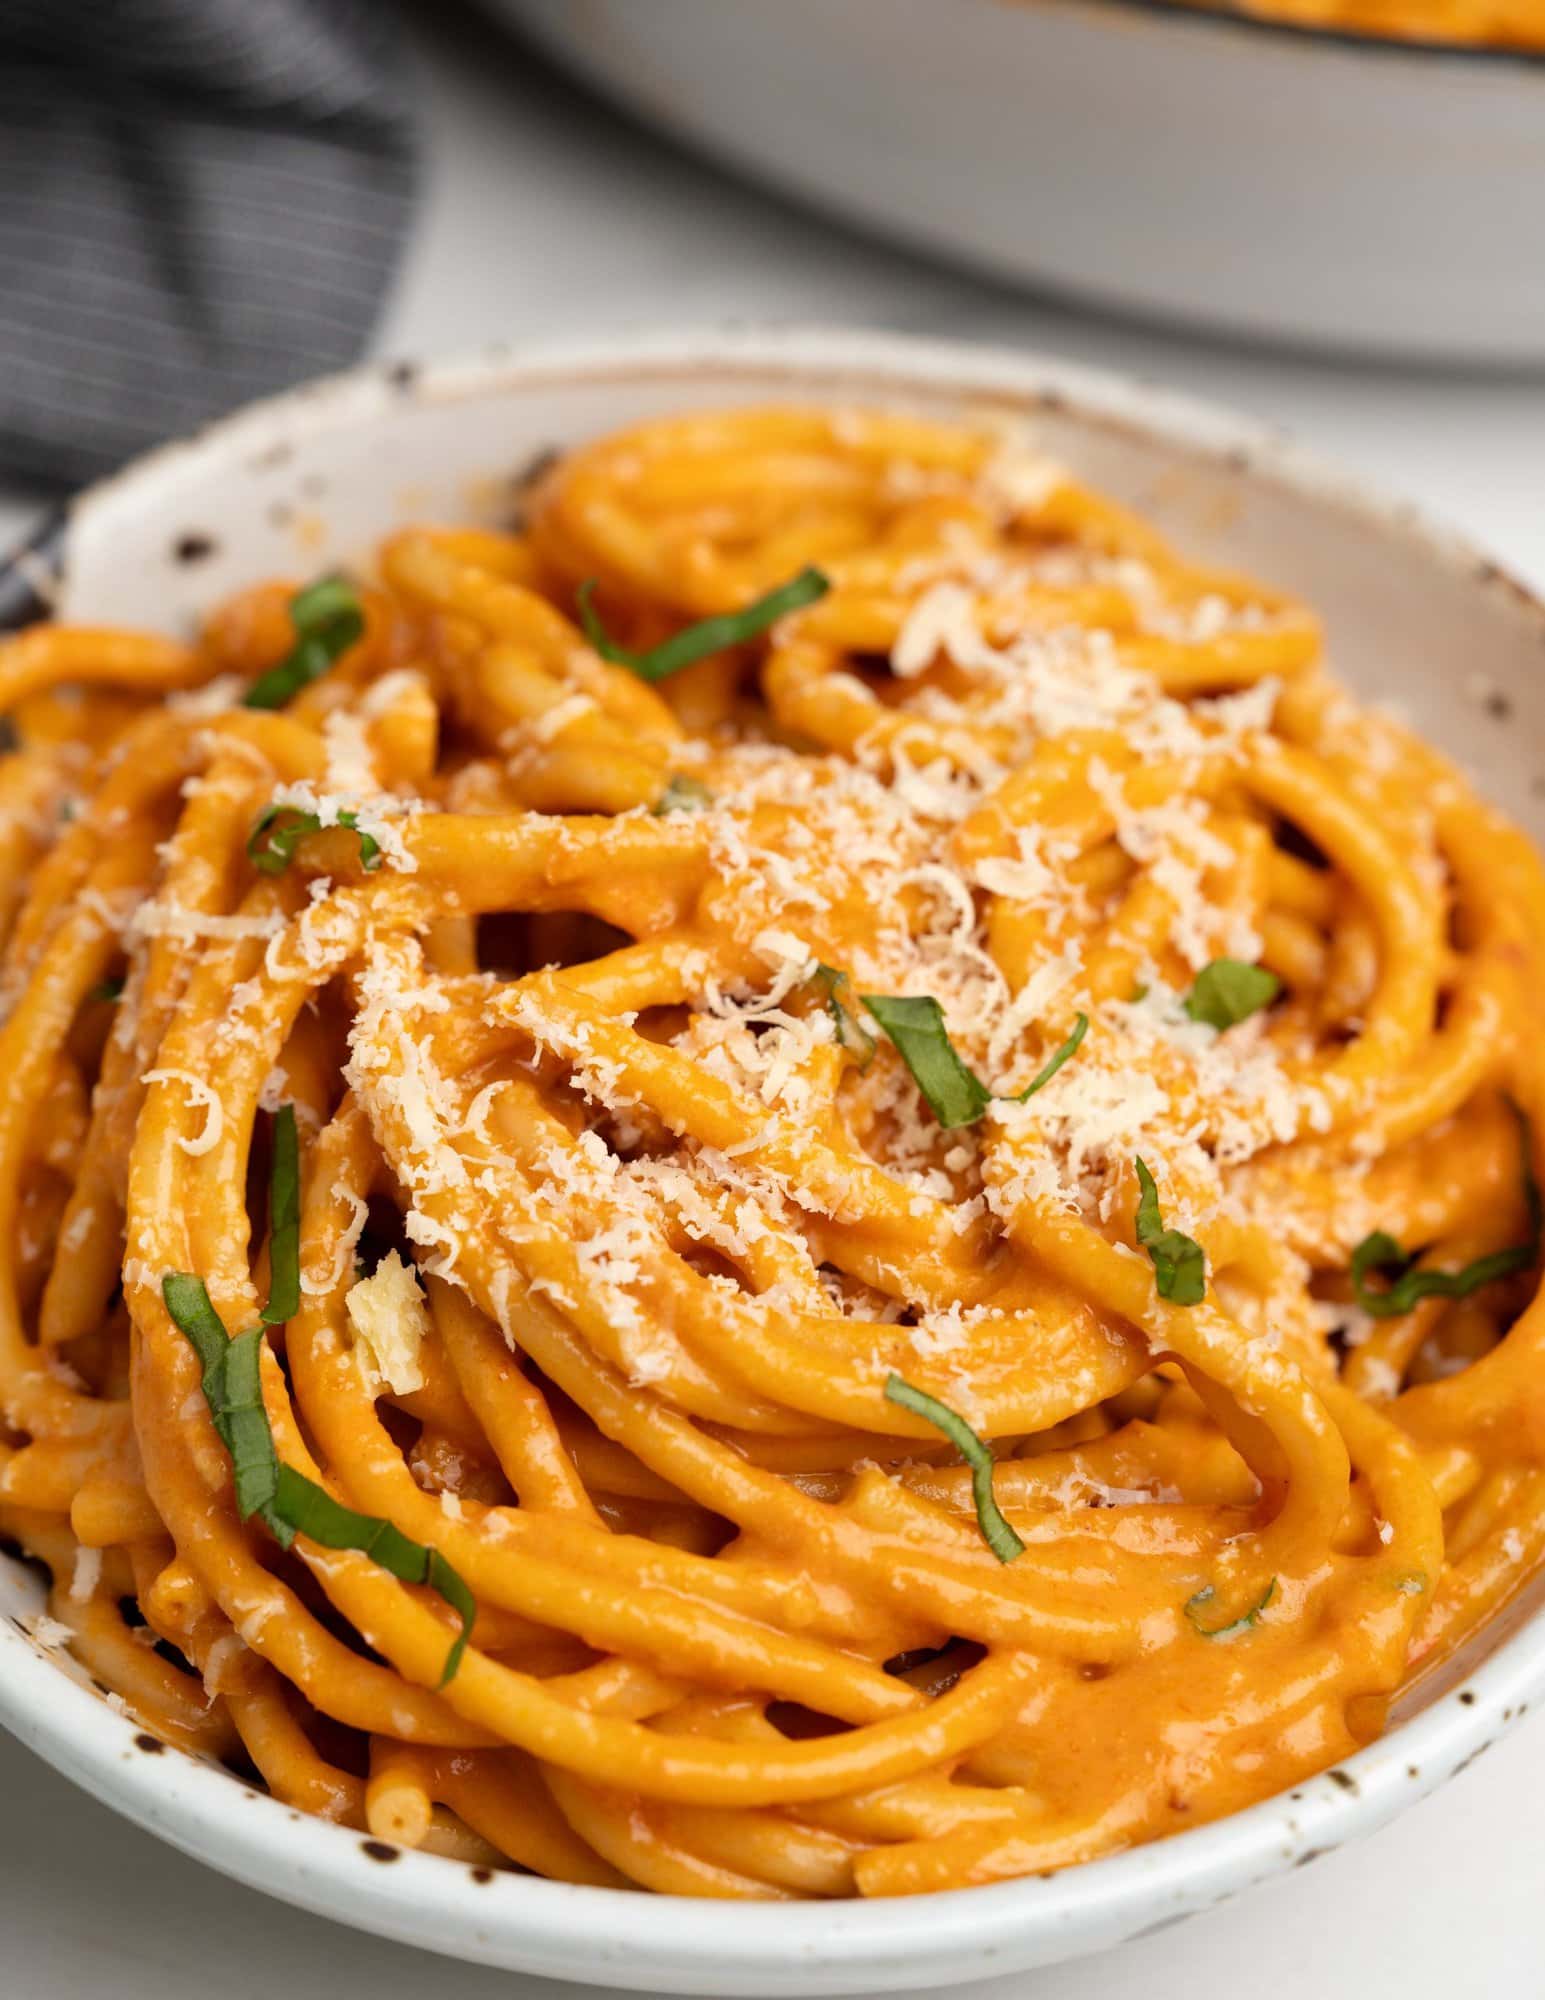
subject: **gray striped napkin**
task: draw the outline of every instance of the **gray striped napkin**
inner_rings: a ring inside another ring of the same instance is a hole
[[[347,363],[367,340],[402,239],[412,193],[412,141],[395,8],[378,0],[0,0],[0,474],[57,487],[76,484],[242,401]]]

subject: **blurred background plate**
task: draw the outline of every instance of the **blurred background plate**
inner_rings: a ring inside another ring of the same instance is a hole
[[[1545,55],[1374,42],[1135,0],[782,0],[757,6],[690,0],[484,0],[575,73],[668,133],[807,201],[956,262],[1119,309],[1263,339],[1407,359],[1545,365]]]

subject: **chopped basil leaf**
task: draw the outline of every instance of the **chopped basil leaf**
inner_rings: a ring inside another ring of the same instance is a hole
[[[279,1463],[274,1511],[293,1532],[303,1533],[326,1548],[359,1551],[403,1583],[428,1585],[461,1617],[461,1629],[447,1655],[438,1686],[445,1687],[459,1670],[477,1615],[476,1601],[465,1581],[437,1549],[414,1542],[389,1521],[354,1511],[333,1498],[324,1488],[284,1463]]]
[[[993,1492],[994,1459],[990,1450],[963,1418],[944,1404],[893,1372],[888,1376],[884,1389],[885,1398],[934,1425],[953,1445],[971,1467],[973,1496],[979,1527],[988,1547],[1001,1563],[1009,1563],[1024,1553],[1024,1544],[1000,1511]]]
[[[1141,1157],[1134,1160],[1140,1191],[1135,1224],[1137,1244],[1148,1252],[1155,1271],[1158,1296],[1178,1305],[1191,1306],[1202,1301],[1206,1288],[1205,1256],[1200,1245],[1185,1233],[1164,1227],[1155,1181]]]
[[[202,1390],[218,1435],[231,1457],[238,1508],[243,1520],[270,1507],[276,1488],[276,1459],[261,1399],[258,1345],[264,1337],[261,1329],[253,1329],[234,1340],[229,1339],[202,1280],[185,1273],[171,1273],[163,1279],[162,1292],[169,1314],[194,1347],[202,1367]],[[285,1547],[291,1537],[275,1531]]]
[[[1530,1126],[1523,1113],[1514,1107],[1520,1126],[1523,1191],[1530,1232],[1525,1242],[1478,1257],[1455,1272],[1416,1266],[1416,1253],[1406,1251],[1394,1236],[1383,1230],[1373,1231],[1357,1245],[1350,1260],[1350,1277],[1354,1298],[1361,1309],[1376,1318],[1403,1316],[1427,1296],[1461,1300],[1489,1283],[1531,1269],[1540,1254],[1542,1231],[1542,1200],[1533,1169]],[[1371,1271],[1386,1275],[1392,1280],[1384,1290],[1373,1290],[1365,1283]]]
[[[1212,960],[1197,975],[1183,1008],[1191,1019],[1209,1025],[1221,1031],[1239,1023],[1272,1002],[1281,991],[1281,980],[1267,968],[1226,957]]]
[[[850,987],[849,975],[845,972],[818,962],[813,975],[814,982],[824,991],[824,1004],[833,1024],[836,1040],[839,1046],[855,1057],[861,1070],[867,1068],[874,1055],[875,1039],[845,1004],[844,991]]]
[[[168,1273],[161,1287],[168,1313],[195,1350],[202,1366],[202,1389],[216,1432],[231,1457],[238,1510],[242,1519],[260,1518],[281,1547],[288,1548],[298,1532],[326,1547],[359,1551],[405,1584],[427,1584],[459,1615],[462,1629],[448,1652],[439,1687],[447,1685],[459,1668],[476,1619],[476,1601],[462,1577],[438,1551],[412,1541],[388,1521],[358,1513],[335,1500],[325,1489],[278,1458],[261,1393],[261,1327],[230,1340],[201,1278],[187,1273]]]
[[[299,1311],[299,1171],[297,1130],[294,1106],[287,1103],[277,1111],[273,1126],[269,1208],[270,1292],[260,1317],[266,1324],[284,1324]]]
[[[661,817],[676,811],[696,812],[713,804],[713,793],[697,779],[685,774],[677,773],[672,776],[655,804],[651,809],[653,816]]]
[[[895,997],[859,994],[860,1001],[894,1043],[942,1128],[951,1129],[979,1121],[997,1094],[1001,1101],[1024,1103],[1044,1087],[1079,1048],[1088,1030],[1088,1016],[1078,1013],[1072,1032],[1026,1088],[1018,1093],[994,1094],[977,1078],[954,1049],[939,1002],[931,996]]]
[[[1414,1291],[1400,1288],[1410,1274],[1413,1256],[1405,1252],[1398,1240],[1384,1230],[1376,1230],[1364,1237],[1353,1250],[1350,1262],[1350,1279],[1355,1300],[1361,1309],[1376,1317],[1391,1317],[1408,1310],[1416,1303]],[[1400,1284],[1381,1291],[1370,1290],[1366,1284],[1368,1274],[1374,1271],[1387,1275],[1399,1273]]]
[[[819,570],[809,565],[787,583],[771,591],[738,612],[718,615],[690,625],[647,652],[636,652],[614,641],[607,633],[592,603],[596,579],[589,579],[579,587],[576,600],[587,641],[601,658],[625,668],[647,682],[657,682],[709,655],[758,636],[781,617],[820,598],[831,588],[828,578]]]
[[[246,843],[247,856],[262,873],[279,874],[287,868],[300,841],[309,834],[322,830],[324,824],[318,814],[281,804],[269,806],[258,818]],[[381,865],[381,849],[376,839],[367,832],[358,832],[361,862],[366,872],[375,872]],[[337,825],[358,833],[357,815],[350,810],[337,814]]]
[[[1198,1615],[1215,1597],[1214,1586],[1208,1585],[1193,1595],[1184,1605],[1185,1615],[1199,1635],[1211,1640],[1231,1638],[1257,1625],[1262,1615],[1274,1600],[1279,1584],[1274,1576],[1268,1583],[1264,1592],[1256,1604],[1240,1617],[1221,1626],[1210,1627],[1202,1623]]]
[[[1365,1237],[1353,1252],[1350,1270],[1354,1298],[1361,1309],[1377,1318],[1403,1316],[1425,1297],[1463,1299],[1486,1284],[1530,1268],[1538,1253],[1538,1242],[1533,1241],[1490,1253],[1453,1272],[1416,1266],[1413,1253],[1406,1253],[1396,1239],[1382,1230]],[[1394,1281],[1384,1290],[1370,1290],[1365,1280],[1372,1270],[1390,1275]]]
[[[88,1001],[112,1003],[120,999],[125,987],[125,979],[120,977],[103,980],[91,988],[86,995]]]
[[[1074,1028],[1033,1080],[1022,1092],[1012,1094],[1011,1101],[1023,1103],[1040,1091],[1076,1052],[1088,1031],[1089,1021],[1088,1016],[1081,1012],[1076,1015]]]
[[[949,1037],[941,1004],[933,996],[895,997],[861,994],[858,998],[898,1050],[941,1127],[950,1129],[979,1121],[993,1096],[962,1060]]]
[[[324,675],[364,633],[364,616],[357,594],[345,578],[336,575],[325,577],[294,595],[289,606],[296,642],[284,659],[258,677],[244,698],[247,707],[269,710],[281,708],[306,687]]]

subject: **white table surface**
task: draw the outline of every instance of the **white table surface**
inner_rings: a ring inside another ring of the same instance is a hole
[[[1208,344],[1108,321],[934,270],[728,182],[583,98],[453,6],[437,6],[418,29],[427,114],[425,206],[377,343],[387,355],[457,351],[498,339],[727,318],[851,322],[1024,345],[1164,381],[1270,419],[1358,473],[1447,517],[1537,585],[1545,586],[1545,383],[1363,368]],[[1446,1789],[1379,1835],[1178,1929],[1078,1965],[970,1987],[974,2000],[1034,1994],[1036,2000],[1185,2000],[1246,1988],[1256,2000],[1356,2000],[1399,1991],[1408,2000],[1538,1993],[1545,1942],[1538,1799],[1545,1790],[1545,1725],[1532,1721]],[[7,1739],[0,1738],[0,1992],[8,2000],[208,2000],[355,2000],[561,2000],[575,1988],[442,1962],[285,1909],[174,1854],[75,1790]],[[0,500],[0,535],[27,519],[26,505]]]

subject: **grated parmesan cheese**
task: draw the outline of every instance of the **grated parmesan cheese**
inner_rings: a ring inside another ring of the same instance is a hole
[[[26,1633],[37,1645],[47,1651],[62,1650],[72,1645],[76,1635],[71,1627],[44,1613],[23,1614],[19,1622]]]
[[[93,1598],[100,1584],[103,1566],[102,1549],[80,1545],[75,1552],[69,1595],[71,1602],[86,1603]]]
[[[428,1313],[415,1271],[394,1249],[381,1261],[373,1274],[351,1286],[344,1302],[354,1336],[356,1358],[367,1387],[377,1394],[382,1386],[395,1394],[408,1394],[423,1387],[424,1381],[420,1357],[421,1344],[428,1329]]]
[[[201,1134],[191,1139],[178,1135],[175,1142],[183,1152],[192,1157],[201,1157],[211,1152],[220,1141],[224,1127],[224,1110],[220,1098],[210,1085],[191,1071],[175,1067],[154,1069],[143,1073],[141,1081],[147,1084],[162,1082],[176,1082],[183,1086],[194,1106],[204,1110],[205,1121]]]

